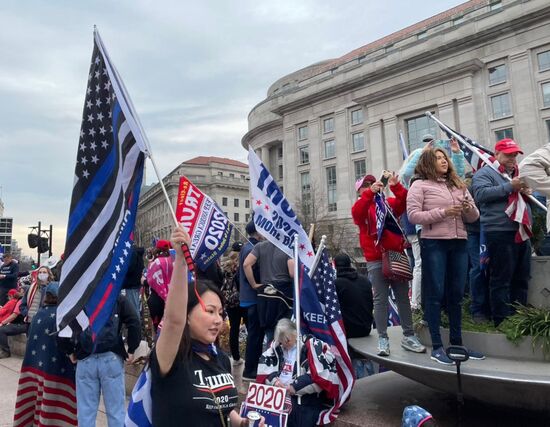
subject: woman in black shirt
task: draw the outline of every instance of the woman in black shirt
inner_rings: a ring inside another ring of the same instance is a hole
[[[238,395],[231,373],[231,366],[227,355],[217,352],[213,344],[222,328],[223,305],[219,289],[209,281],[198,281],[196,288],[187,286],[187,268],[181,247],[183,243],[190,244],[189,235],[179,225],[172,233],[171,240],[176,252],[172,275],[165,307],[163,328],[151,356],[152,388],[151,386],[153,426],[157,427],[189,425],[196,427],[218,426],[223,427],[247,427],[248,420],[240,416],[234,409],[237,404]]]

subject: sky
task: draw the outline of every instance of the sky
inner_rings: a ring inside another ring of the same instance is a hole
[[[455,0],[391,0],[386,2],[358,0],[282,0],[272,1],[252,0],[158,1],[132,0],[80,2],[75,1],[1,0],[0,5],[0,163],[0,195],[5,207],[4,216],[14,218],[14,237],[26,255],[35,255],[25,242],[29,226],[42,222],[43,226],[53,225],[53,253],[59,256],[63,251],[87,78],[93,46],[93,25],[97,26],[112,61],[122,77],[150,142],[154,157],[163,177],[182,162],[199,155],[227,157],[246,162],[246,152],[239,141],[247,131],[247,116],[251,109],[265,98],[269,86],[279,78],[316,62],[341,56],[361,46],[462,3]],[[147,184],[158,181],[147,162]]]

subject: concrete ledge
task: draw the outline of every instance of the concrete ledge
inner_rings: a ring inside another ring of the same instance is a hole
[[[21,335],[9,336],[8,338],[8,342],[12,356],[17,356],[22,358],[24,357],[27,343],[27,338],[26,334],[19,334]]]

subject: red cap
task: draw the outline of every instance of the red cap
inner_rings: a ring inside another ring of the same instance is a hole
[[[165,240],[158,240],[156,244],[156,248],[159,249],[167,251],[171,248],[171,245],[169,241]]]
[[[523,154],[523,153],[520,148],[513,139],[507,138],[506,138],[497,142],[495,146],[495,151],[504,152],[502,153],[509,154],[518,153]]]
[[[376,182],[376,178],[372,175],[369,174],[360,179],[356,181],[355,186],[356,191],[360,191],[359,190],[363,185],[366,182],[370,182],[371,184],[375,182]]]
[[[12,297],[17,294],[18,294],[18,291],[15,289],[10,289],[8,292],[8,296],[12,296]]]

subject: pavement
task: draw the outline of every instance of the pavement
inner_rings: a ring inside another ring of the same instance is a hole
[[[11,427],[13,424],[13,418],[20,370],[22,362],[22,358],[18,357],[12,357],[4,359],[0,359],[0,382],[2,391],[2,395],[0,407],[0,427]],[[101,400],[96,423],[96,427],[107,427],[107,420],[103,403]]]

